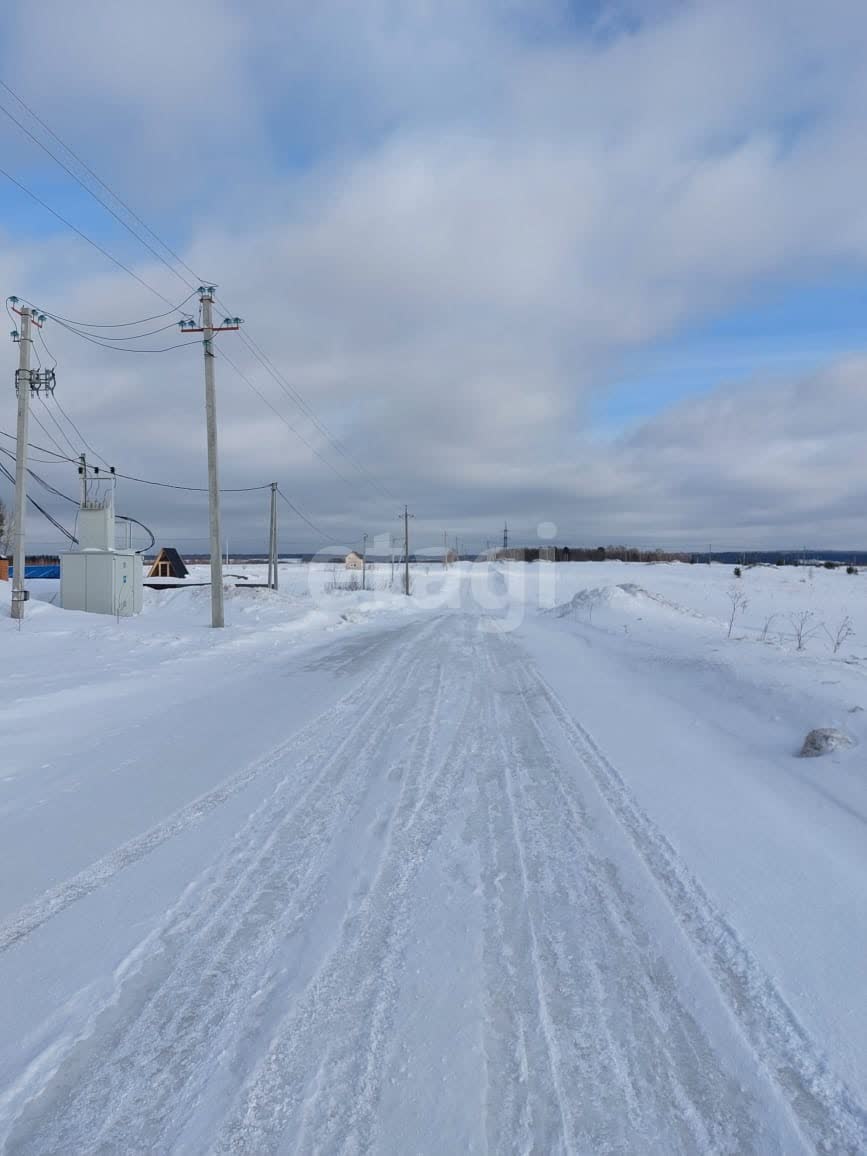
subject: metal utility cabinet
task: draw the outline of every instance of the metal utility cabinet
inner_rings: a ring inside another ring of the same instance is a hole
[[[143,571],[141,555],[131,550],[115,550],[114,470],[107,477],[94,467],[88,467],[83,457],[79,472],[82,482],[82,498],[77,521],[78,549],[61,556],[61,607],[68,609],[120,616],[134,615],[142,610],[143,588]],[[108,482],[108,493],[101,493]]]
[[[142,609],[143,573],[141,555],[131,551],[84,550],[65,554],[61,558],[61,604],[64,609],[75,609],[98,613],[125,616],[139,613]]]

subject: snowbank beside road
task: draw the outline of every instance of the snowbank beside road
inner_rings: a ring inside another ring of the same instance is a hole
[[[519,634],[537,665],[577,718],[583,719],[653,824],[672,844],[766,974],[773,977],[794,1015],[854,1089],[867,1086],[867,1011],[860,960],[867,958],[867,923],[856,914],[867,910],[867,770],[867,603],[864,576],[837,571],[755,568],[735,579],[729,566],[578,564],[570,571],[558,566],[558,603],[553,612],[528,613]],[[837,651],[825,631],[814,629],[799,650],[792,621],[809,611],[812,628],[850,618],[854,632]],[[827,727],[854,739],[817,759],[798,759],[806,733]],[[746,595],[748,605],[737,617],[729,639],[726,610],[731,589]]]

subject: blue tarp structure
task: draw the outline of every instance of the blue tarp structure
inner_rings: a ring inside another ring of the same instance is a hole
[[[51,565],[25,565],[25,579],[60,579],[60,567],[58,563]],[[14,574],[14,567],[10,565],[9,572],[10,579]]]

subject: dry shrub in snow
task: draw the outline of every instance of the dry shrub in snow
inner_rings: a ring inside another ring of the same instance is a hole
[[[727,637],[731,638],[735,619],[738,613],[743,613],[746,609],[748,605],[748,599],[742,592],[735,587],[731,587],[728,592],[728,596],[730,604],[730,614],[728,626],[728,633]]]
[[[820,630],[824,628],[824,624],[814,622],[815,616],[813,611],[801,611],[789,615],[789,620],[793,627],[797,650],[802,651],[806,649],[806,643]]]
[[[833,633],[826,628],[828,627],[823,627],[831,645],[833,653],[837,654],[841,647],[849,638],[854,637],[855,632],[848,614],[841,622]]]

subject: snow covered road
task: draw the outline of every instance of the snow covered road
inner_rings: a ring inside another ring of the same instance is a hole
[[[0,984],[22,1002],[5,1012],[1,1055],[0,1140],[8,1153],[268,1152],[499,1153],[867,1151],[867,1115],[853,1093],[834,1076],[779,991],[645,812],[577,714],[547,682],[519,635],[502,630],[496,617],[452,610],[345,637],[281,660],[288,677],[330,680],[332,701],[305,725],[289,716],[267,752],[87,859],[7,913],[0,922]],[[251,695],[234,686],[214,692],[214,711]]]

